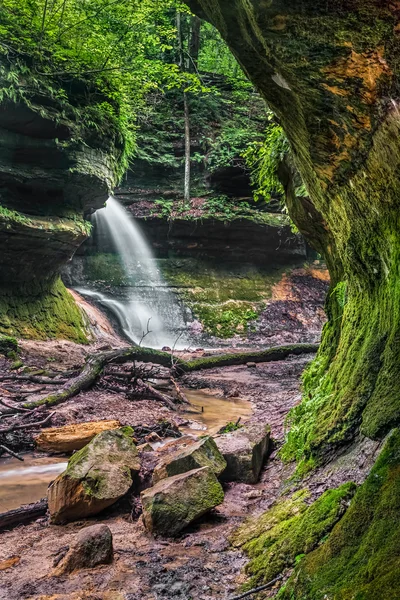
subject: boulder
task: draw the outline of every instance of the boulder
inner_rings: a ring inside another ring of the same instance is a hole
[[[79,532],[76,539],[70,547],[67,553],[57,566],[53,574],[57,576],[67,574],[79,569],[86,568],[92,568],[100,564],[108,564],[112,562],[113,556],[113,541],[112,534],[108,526],[101,524],[97,524],[92,526],[86,527]]]
[[[227,465],[225,460],[218,449],[215,442],[212,437],[206,437],[194,442],[190,442],[187,446],[163,457],[159,464],[156,467],[153,474],[153,484],[156,484],[160,480],[203,467],[209,467],[217,477],[223,472]]]
[[[251,484],[257,482],[269,448],[270,430],[266,424],[256,424],[247,425],[235,431],[221,435],[215,438],[216,445],[222,454],[227,463],[227,466],[220,478],[225,481],[236,481]]]
[[[141,493],[141,498],[143,509],[143,519],[146,527],[151,533],[169,536],[174,536],[188,525],[209,511],[223,502],[224,498],[223,490],[212,469],[208,467],[203,467],[159,481],[154,487],[148,489]]]
[[[95,436],[104,431],[116,429],[121,427],[121,422],[114,420],[106,421],[90,422],[67,425],[62,427],[58,427],[43,429],[35,439],[36,446],[39,450],[56,453],[70,453],[81,449],[89,443]]]
[[[140,464],[137,449],[132,439],[133,430],[128,427],[117,429],[100,433],[86,446],[75,454],[70,460],[67,468],[50,486],[48,490],[48,505],[52,523],[60,523],[79,519],[96,514],[114,503],[126,494],[132,485],[132,475],[140,470]]]

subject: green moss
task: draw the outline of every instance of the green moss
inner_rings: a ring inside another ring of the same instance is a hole
[[[60,338],[82,343],[88,342],[86,325],[83,314],[59,278],[49,285],[31,292],[21,290],[20,294],[4,291],[0,298],[0,334],[10,335],[30,339],[45,340],[51,338]]]
[[[181,260],[158,261],[163,276],[168,283],[173,286],[186,305],[191,309],[194,315],[203,325],[207,332],[218,337],[227,338],[236,334],[243,335],[248,331],[249,324],[256,319],[265,307],[267,300],[271,297],[273,286],[280,280],[286,269],[282,268],[267,270],[253,268],[243,269],[223,267],[217,268],[205,261]]]
[[[397,429],[390,437],[365,483],[359,488],[348,511],[336,526],[325,544],[304,558],[299,564],[294,574],[278,597],[283,600],[364,600],[393,600],[400,597],[400,433]]]
[[[19,351],[18,341],[14,337],[8,336],[0,335],[0,353],[7,356],[12,357],[16,356]]]
[[[23,366],[23,361],[21,360],[15,360],[11,365],[10,369],[14,370],[18,369]]]
[[[347,483],[336,489],[327,491],[316,501],[312,505],[307,504],[309,493],[304,490],[296,493],[289,499],[278,502],[268,511],[260,517],[252,518],[245,522],[235,533],[231,542],[237,547],[242,547],[251,559],[245,571],[252,576],[245,588],[250,588],[263,583],[269,582],[286,569],[294,566],[299,555],[308,553],[324,540],[326,536],[342,515],[355,491],[356,487],[354,483]]]
[[[109,285],[117,286],[121,286],[127,283],[126,280],[125,270],[118,255],[114,254],[99,253],[99,254],[85,257],[85,272],[89,281],[96,282],[105,282]]]

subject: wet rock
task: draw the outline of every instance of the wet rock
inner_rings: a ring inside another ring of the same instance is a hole
[[[53,574],[57,576],[70,573],[76,570],[86,568],[92,568],[100,564],[109,564],[113,558],[113,540],[111,531],[105,524],[97,524],[92,526],[84,528],[78,535],[68,552],[56,568]]]
[[[133,482],[132,476],[140,470],[140,464],[137,449],[132,440],[133,430],[127,427],[106,431],[99,434],[86,446],[75,454],[70,460],[67,469],[53,482],[48,491],[48,502],[51,520],[54,523],[77,520],[98,513],[113,504],[127,493]]]
[[[121,427],[121,422],[114,420],[107,421],[89,422],[69,425],[45,429],[35,438],[35,442],[38,449],[48,452],[61,453],[69,453],[81,449],[89,443],[95,436],[104,431],[116,429]]]
[[[153,484],[163,479],[203,467],[208,467],[218,476],[223,472],[227,465],[214,440],[210,436],[189,444],[186,448],[184,448],[164,457],[156,467],[153,474]]]
[[[235,481],[252,484],[257,482],[265,459],[267,455],[269,446],[270,432],[269,426],[262,424],[250,424],[235,431],[221,435],[215,438],[216,445],[226,460],[227,466],[220,478],[225,481]]]
[[[257,366],[258,365],[254,362],[249,362],[247,363],[246,364],[247,368],[256,368]]]
[[[143,508],[143,519],[146,527],[150,532],[167,536],[174,536],[188,525],[209,511],[223,502],[224,496],[223,490],[214,473],[209,467],[203,467],[159,481],[155,486],[142,492],[141,497]]]

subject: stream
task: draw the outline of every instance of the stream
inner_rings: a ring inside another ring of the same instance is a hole
[[[67,466],[66,457],[60,457],[40,456],[30,453],[24,455],[24,463],[14,458],[0,458],[0,513],[17,508],[22,505],[35,502],[46,496],[47,488],[50,482],[54,480]]]
[[[65,456],[43,456],[33,453],[26,453],[22,462],[14,458],[0,458],[0,513],[17,508],[23,505],[35,502],[46,496],[48,486],[67,466],[67,460]],[[240,418],[244,421],[252,415],[251,402],[238,398],[222,399],[198,390],[185,389],[184,392],[191,404],[191,408],[180,413],[188,419],[188,424],[180,427],[182,433],[195,436],[202,435],[206,431],[211,435],[215,435],[221,428],[231,421],[235,422]]]

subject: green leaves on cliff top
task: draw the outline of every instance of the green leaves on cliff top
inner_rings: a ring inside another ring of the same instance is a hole
[[[113,130],[128,153],[133,152],[136,113],[146,94],[154,88],[191,87],[201,86],[194,75],[182,73],[177,65],[168,61],[168,53],[173,46],[176,35],[174,17],[176,9],[185,10],[179,0],[70,0],[0,0],[0,52],[11,66],[19,65],[17,71],[18,81],[13,83],[9,77],[0,85],[4,90],[2,96],[12,98],[16,87],[23,88],[22,100],[34,98],[41,88],[47,98],[49,88],[54,90],[49,97],[54,98],[57,88],[62,90],[56,94],[69,98],[70,103],[79,104],[85,125],[97,132],[104,128]],[[90,115],[85,113],[88,106]]]

